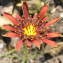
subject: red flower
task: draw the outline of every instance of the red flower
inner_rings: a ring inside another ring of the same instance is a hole
[[[19,37],[20,39],[17,43],[15,48],[17,49],[15,50],[20,50],[20,49],[23,45],[24,44],[25,44],[30,47],[34,45],[35,46],[39,48],[40,46],[43,42],[49,45],[55,47],[53,46],[57,46],[57,43],[49,39],[54,37],[58,37],[61,35],[57,32],[52,32],[50,31],[50,27],[49,26],[53,24],[58,21],[59,21],[60,17],[59,19],[58,17],[51,20],[52,21],[47,22],[45,21],[49,18],[47,16],[46,18],[46,13],[48,10],[48,5],[45,5],[41,10],[39,14],[34,14],[34,16],[32,17],[29,15],[27,3],[25,2],[23,2],[22,8],[23,12],[23,16],[22,18],[19,14],[15,16],[17,17],[15,18],[11,15],[7,13],[5,13],[2,15],[11,20],[14,25],[12,26],[8,25],[4,25],[3,28],[7,30],[9,30],[9,32],[8,32],[3,36],[12,37],[10,38],[15,37]]]

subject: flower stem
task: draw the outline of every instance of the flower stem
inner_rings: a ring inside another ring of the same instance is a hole
[[[16,51],[15,50],[15,49],[12,50],[7,52],[3,54],[0,54],[0,58],[3,57],[7,56]]]

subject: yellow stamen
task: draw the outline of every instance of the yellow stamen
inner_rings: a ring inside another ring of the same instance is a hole
[[[23,28],[24,32],[25,35],[30,36],[35,36],[37,34],[35,26],[34,26],[31,24],[27,26],[28,27]]]

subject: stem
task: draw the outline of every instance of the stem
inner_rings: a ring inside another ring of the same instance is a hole
[[[3,54],[0,54],[0,58],[3,57],[4,57],[16,51],[15,50],[15,49],[12,50],[7,52]]]
[[[30,63],[28,62],[29,60],[29,50],[26,46],[25,44],[22,51],[23,55],[22,60],[22,63]]]

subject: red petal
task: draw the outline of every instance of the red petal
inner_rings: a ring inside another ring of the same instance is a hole
[[[43,19],[42,18],[44,17],[48,10],[48,5],[45,5],[41,10],[39,14],[38,13],[39,18]]]
[[[3,28],[7,30],[13,31],[17,30],[11,26],[7,25],[3,25]]]
[[[41,20],[46,21],[48,20],[48,17],[45,17]]]
[[[33,17],[35,20],[37,17],[37,13],[35,13]]]
[[[6,17],[14,23],[12,24],[18,25],[19,23],[13,16],[7,13],[5,13],[2,15]]]
[[[47,44],[53,47],[57,46],[58,44],[54,41],[43,38],[42,41]]]
[[[12,38],[17,37],[19,37],[19,35],[13,32],[8,32],[4,35],[2,36],[4,36]]]
[[[59,21],[60,18],[56,17],[58,18],[56,18],[52,20],[47,23],[46,23],[45,27],[49,26],[53,24],[58,21]]]
[[[32,43],[33,41],[33,45],[39,48],[41,47],[39,46],[43,43],[42,42],[41,40],[33,40]]]
[[[15,47],[16,51],[20,51],[21,47],[22,49],[23,44],[22,40],[21,40],[17,42]]]
[[[18,14],[16,16],[17,20],[23,21],[22,20],[23,18]]]
[[[26,46],[30,48],[32,45],[32,43],[30,42],[26,42]]]
[[[51,32],[53,33],[48,33],[47,36],[48,37],[50,38],[59,37],[61,34],[57,32]]]
[[[28,6],[26,2],[23,2],[23,6],[22,7],[23,11],[23,15],[26,19],[27,18],[29,17]]]

